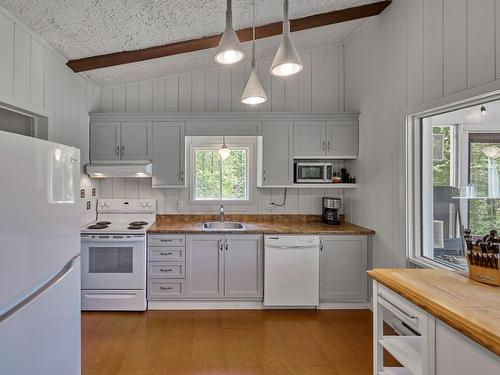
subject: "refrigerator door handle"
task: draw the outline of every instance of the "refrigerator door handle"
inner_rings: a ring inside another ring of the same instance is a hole
[[[45,283],[31,293],[21,301],[17,303],[13,306],[9,308],[4,312],[0,314],[0,324],[7,320],[16,314],[20,310],[34,300],[51,287],[59,281],[72,270],[76,261],[80,257],[80,253],[71,258],[70,260],[61,270]]]

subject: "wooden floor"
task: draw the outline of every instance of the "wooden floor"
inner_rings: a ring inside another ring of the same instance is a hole
[[[169,374],[196,374],[200,375],[217,374],[247,375],[254,374],[334,374],[351,375],[372,374],[372,316],[370,310],[262,310],[250,311],[233,310],[229,311],[149,311],[144,313],[88,312],[82,314],[82,375]]]

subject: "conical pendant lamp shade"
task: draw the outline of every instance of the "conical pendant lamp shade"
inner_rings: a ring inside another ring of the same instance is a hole
[[[278,76],[289,76],[298,73],[303,70],[303,65],[290,36],[290,29],[288,15],[288,1],[284,0],[284,5],[283,10],[284,14],[283,27],[283,38],[273,61],[271,68],[271,74]]]
[[[218,46],[216,54],[215,59],[218,63],[225,64],[232,64],[241,61],[245,56],[240,44],[240,43],[232,24],[232,7],[231,0],[227,0],[226,21],[226,27]]]
[[[255,61],[252,61],[252,67],[250,75],[244,90],[241,98],[241,102],[245,104],[256,105],[265,102],[267,99],[263,86],[258,76],[255,65]]]

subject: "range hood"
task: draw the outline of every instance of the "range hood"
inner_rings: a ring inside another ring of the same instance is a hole
[[[92,178],[101,178],[124,177],[135,177],[137,178],[152,177],[152,165],[151,161],[141,161],[133,162],[129,161],[125,163],[121,162],[95,162],[86,165],[86,173]]]

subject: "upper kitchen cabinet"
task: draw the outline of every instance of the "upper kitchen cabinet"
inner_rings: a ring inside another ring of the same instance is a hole
[[[293,121],[265,121],[263,124],[263,135],[258,141],[257,186],[261,187],[272,186],[285,186],[293,184]]]
[[[95,122],[91,124],[90,157],[91,160],[121,160],[120,130],[120,122]]]
[[[185,122],[157,122],[153,123],[153,174],[152,183],[153,187],[181,187],[185,186]]]
[[[93,161],[128,160],[151,160],[152,156],[152,127],[151,122],[92,122],[91,127],[90,158]]]
[[[294,122],[294,149],[293,156],[297,158],[321,158],[344,159],[355,159],[358,155],[358,120],[357,115],[339,115],[339,119],[324,121],[311,120]]]

